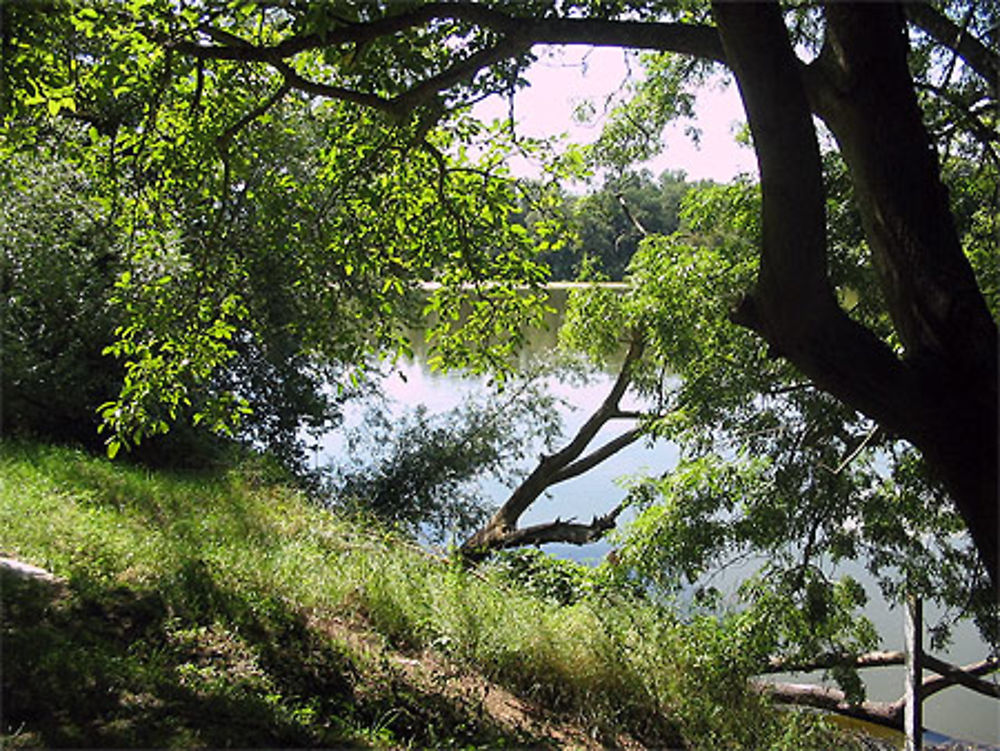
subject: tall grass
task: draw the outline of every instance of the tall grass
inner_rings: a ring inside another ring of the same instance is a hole
[[[0,551],[44,567],[69,580],[72,591],[88,601],[107,602],[110,592],[125,592],[157,611],[151,620],[166,627],[137,634],[146,645],[130,652],[147,667],[162,663],[162,671],[140,682],[139,693],[169,680],[227,700],[274,723],[270,738],[285,745],[322,745],[334,742],[399,743],[408,729],[384,727],[377,718],[392,716],[393,703],[407,702],[411,718],[431,699],[389,692],[368,709],[358,707],[357,674],[380,669],[313,630],[308,623],[332,617],[363,623],[393,648],[437,652],[583,724],[611,743],[617,733],[628,733],[652,745],[712,749],[829,749],[845,745],[814,716],[778,712],[747,686],[739,657],[714,622],[686,621],[610,591],[566,605],[529,593],[495,570],[471,572],[428,555],[395,534],[366,521],[338,519],[292,489],[268,481],[254,465],[224,474],[157,473],[111,463],[66,449],[7,442],[0,446]],[[170,745],[218,744],[201,723],[149,738]],[[238,677],[196,655],[221,644]],[[440,725],[433,735],[411,735],[409,742],[447,745],[448,725]],[[462,744],[499,742],[498,737],[480,729],[461,740]],[[104,734],[109,741],[141,741],[145,736],[134,728],[131,735]]]

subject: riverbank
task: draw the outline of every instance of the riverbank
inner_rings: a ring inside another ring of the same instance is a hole
[[[403,538],[369,523],[337,518],[272,478],[266,464],[255,461],[223,474],[157,473],[46,445],[0,443],[0,555],[40,569],[44,574],[3,576],[3,747],[169,748],[254,747],[496,748],[500,747],[822,749],[858,747],[855,738],[833,730],[815,713],[777,710],[748,686],[729,638],[711,623],[678,619],[607,591],[559,603],[537,582],[518,582],[498,568],[468,572],[414,547]]]

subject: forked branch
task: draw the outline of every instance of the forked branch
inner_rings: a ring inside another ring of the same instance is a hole
[[[892,702],[869,702],[851,703],[844,692],[835,688],[809,684],[759,682],[755,685],[777,702],[814,707],[902,731],[905,705],[904,697]],[[993,656],[960,668],[928,655],[923,655],[924,666],[940,674],[923,680],[920,690],[921,701],[950,686],[960,685],[990,697],[1000,698],[1000,685],[980,678],[1000,669],[1000,660]],[[823,656],[807,665],[794,665],[773,660],[766,673],[784,670],[807,671],[831,667],[836,664],[850,664],[858,668],[902,664],[904,657],[902,652],[877,652],[852,658],[834,655]]]
[[[634,368],[642,356],[644,345],[641,334],[634,333],[620,371],[607,397],[580,428],[568,444],[554,454],[542,456],[537,466],[514,491],[486,525],[469,538],[461,547],[461,554],[466,561],[479,561],[493,550],[554,542],[584,544],[597,540],[613,528],[625,504],[620,504],[606,515],[595,517],[589,525],[558,519],[552,522],[519,529],[517,524],[524,512],[552,485],[583,473],[637,440],[644,433],[641,427],[634,427],[585,455],[587,448],[605,424],[626,414],[620,408],[620,401],[630,385]]]

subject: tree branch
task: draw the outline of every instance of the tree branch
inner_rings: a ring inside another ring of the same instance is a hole
[[[519,535],[527,530],[517,530],[517,521],[546,489],[555,483],[577,475],[609,457],[639,436],[630,431],[612,440],[583,459],[578,459],[603,426],[610,420],[620,415],[619,403],[631,381],[632,370],[644,351],[643,337],[635,331],[615,382],[603,402],[585,422],[566,446],[555,453],[541,458],[534,470],[526,477],[484,527],[467,539],[461,547],[462,556],[469,561],[481,559],[491,550],[514,545],[510,540],[525,539]],[[540,535],[561,534],[576,536],[585,535],[585,530],[567,527],[565,522],[557,522],[532,531],[529,537],[533,540]],[[595,519],[595,524],[601,519],[614,519],[621,510],[617,510],[608,516]]]
[[[824,469],[835,475],[841,474],[861,453],[865,448],[875,437],[879,432],[880,426],[876,423],[868,432],[853,451],[845,458],[840,463],[836,468],[831,468],[822,463],[819,465]]]
[[[755,685],[774,700],[783,703],[814,707],[886,727],[901,729],[904,706],[902,700],[891,702],[863,702],[859,704],[851,704],[843,691],[830,687],[808,684],[757,682]]]
[[[904,705],[904,698],[891,702],[865,702],[851,705],[843,691],[830,687],[807,684],[757,682],[753,684],[779,702],[817,707],[828,711],[897,729],[902,729]],[[960,685],[988,696],[1000,698],[1000,685],[976,677],[1000,670],[1000,660],[994,656],[960,668],[924,654],[924,666],[942,675],[924,679],[920,688],[921,701],[952,685]],[[904,658],[901,652],[880,652],[853,658],[854,667],[872,667],[900,664]],[[810,670],[830,667],[843,662],[841,656],[826,655],[807,665],[795,667],[778,660],[773,661],[767,672],[783,672],[787,670]]]
[[[625,199],[623,194],[620,192],[616,194],[616,198],[622,209],[626,217],[640,235],[645,238],[649,233],[633,214]]]
[[[786,672],[811,672],[816,670],[827,669],[837,666],[846,665],[859,669],[904,664],[905,654],[901,651],[880,651],[857,655],[847,655],[831,653],[821,655],[807,662],[796,662],[781,658],[772,658],[762,674]]]
[[[552,522],[535,525],[519,529],[513,529],[498,537],[490,548],[496,550],[552,543],[565,543],[577,545],[583,545],[599,540],[615,527],[617,518],[627,505],[623,502],[610,512],[602,516],[595,516],[590,524],[576,523],[572,520],[564,521],[558,518]]]
[[[274,106],[286,95],[291,88],[287,81],[273,93],[274,94],[256,107],[248,112],[218,136],[217,141],[220,151],[225,154],[233,138],[245,127],[255,120],[263,115]]]
[[[953,685],[959,685],[990,697],[1000,698],[1000,684],[984,680],[977,677],[1000,670],[1000,660],[996,657],[990,657],[978,662],[961,667],[954,666],[933,656],[923,654],[923,663],[925,667],[940,674],[938,676],[926,679],[922,683],[921,694],[922,700],[940,691]]]
[[[642,336],[635,335],[632,339],[627,353],[612,389],[601,405],[581,427],[569,444],[555,454],[547,458],[553,469],[552,474],[563,469],[579,457],[603,426],[619,413],[619,404],[621,399],[631,382],[632,367],[641,357],[644,347]]]
[[[257,46],[245,41],[241,44],[202,45],[192,41],[158,38],[180,52],[204,59],[222,59],[267,62],[286,59],[302,52],[353,43],[363,45],[379,38],[402,33],[434,21],[446,20],[461,21],[489,29],[505,36],[515,35],[530,44],[556,44],[606,46],[676,52],[725,63],[725,56],[716,30],[712,26],[694,24],[571,18],[541,18],[513,15],[471,2],[426,3],[412,10],[361,23],[343,23],[320,34],[295,35],[270,46]],[[210,29],[201,29],[207,34],[212,35]]]
[[[827,318],[838,306],[827,274],[825,204],[821,161],[809,101],[806,97],[798,62],[793,52],[779,7],[775,4],[715,2],[712,6],[730,65],[735,75],[753,136],[761,180],[762,206],[762,242],[760,268],[756,288],[750,296],[754,308],[753,321],[781,354],[795,352],[816,328],[817,319]]]
[[[609,441],[586,456],[569,464],[550,478],[550,486],[580,475],[601,463],[621,450],[632,444],[646,432],[640,427],[635,427]]]
[[[320,83],[303,78],[289,64],[282,61],[271,61],[271,65],[282,74],[287,85],[302,92],[318,96],[350,102],[388,113],[394,117],[398,117],[402,114],[393,100],[383,98],[376,95],[343,87]]]
[[[515,37],[507,38],[492,46],[479,51],[442,72],[425,80],[408,91],[392,99],[400,109],[409,110],[428,100],[438,93],[466,80],[471,80],[480,70],[505,59],[513,57],[530,48],[530,42],[526,43]]]
[[[907,2],[902,5],[907,18],[936,41],[958,54],[989,86],[996,93],[1000,84],[1000,57],[977,39],[934,8],[928,2]]]
[[[227,31],[206,25],[197,29],[217,43],[209,44],[147,32],[149,36],[169,49],[202,60],[232,60],[267,63],[278,69],[293,88],[318,96],[328,97],[372,107],[399,116],[445,90],[472,77],[479,71],[502,60],[514,57],[535,44],[580,44],[678,52],[721,62],[725,60],[717,32],[710,26],[687,24],[569,18],[539,18],[513,15],[470,2],[426,3],[409,11],[366,22],[352,23],[337,18],[338,24],[320,33],[294,35],[272,45],[256,45]],[[380,38],[401,34],[436,21],[450,21],[469,23],[498,33],[502,39],[391,98],[340,86],[308,80],[294,71],[287,61],[300,53],[347,44],[362,46]]]

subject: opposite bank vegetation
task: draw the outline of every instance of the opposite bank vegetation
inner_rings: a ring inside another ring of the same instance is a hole
[[[364,520],[339,518],[272,477],[265,463],[249,462],[235,472],[163,473],[115,464],[71,450],[21,442],[0,443],[0,556],[43,567],[58,579],[3,576],[3,747],[523,747],[646,747],[700,749],[860,749],[870,742],[833,727],[817,712],[776,708],[749,680],[760,657],[736,616],[728,620],[658,608],[582,567],[533,555],[508,556],[469,571],[420,549],[400,536]]]

